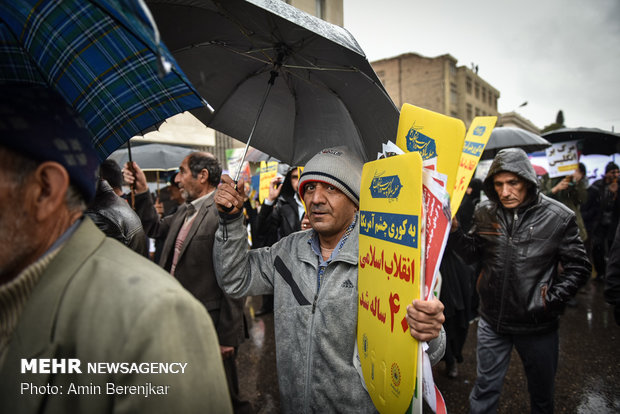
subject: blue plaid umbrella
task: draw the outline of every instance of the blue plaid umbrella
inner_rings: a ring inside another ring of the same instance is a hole
[[[43,84],[53,88],[82,116],[93,136],[93,142],[101,161],[133,136],[138,135],[177,113],[208,105],[193,87],[163,44],[159,42],[158,33],[147,8],[138,0],[12,0],[0,2],[0,83],[18,83]]]

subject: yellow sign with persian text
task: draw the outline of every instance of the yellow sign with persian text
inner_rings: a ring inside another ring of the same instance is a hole
[[[420,229],[422,214],[422,159],[419,153],[413,152],[366,163],[363,168],[360,199],[360,221],[358,283],[358,319],[357,342],[363,375],[370,395],[378,411],[382,413],[403,413],[410,407],[415,386],[417,368],[418,343],[410,334],[406,318],[406,307],[415,299],[419,299],[421,291],[421,250]]]
[[[446,174],[448,178],[446,188],[451,197],[454,186],[465,137],[465,125],[461,120],[408,104],[403,104],[400,115],[396,143],[403,151],[420,153],[425,167],[433,168],[441,173]]]
[[[451,208],[452,218],[455,215],[461,203],[470,181],[477,166],[497,120],[496,116],[487,116],[485,117],[476,117],[472,122],[466,136],[461,155],[453,191],[451,198]]]
[[[277,173],[278,162],[269,162],[261,161],[260,166],[260,171],[259,194],[259,202],[262,204],[264,200],[268,197],[269,193],[269,188],[271,180],[276,177]]]

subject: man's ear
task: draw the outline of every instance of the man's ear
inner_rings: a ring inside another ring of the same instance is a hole
[[[31,188],[30,201],[34,210],[34,215],[38,221],[43,221],[58,213],[60,207],[64,204],[70,181],[68,173],[62,165],[56,162],[50,161],[46,161],[39,165],[32,175],[30,183]]]
[[[201,184],[208,182],[209,177],[209,173],[207,169],[205,168],[203,168],[199,173],[197,178],[198,178]]]

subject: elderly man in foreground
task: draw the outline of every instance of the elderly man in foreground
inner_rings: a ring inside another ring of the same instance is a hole
[[[358,211],[362,163],[345,148],[331,148],[319,152],[307,164],[299,181],[299,193],[304,202],[312,229],[291,234],[268,248],[248,250],[245,229],[240,211],[243,205],[243,195],[228,176],[224,176],[215,198],[221,217],[213,254],[220,258],[215,267],[218,281],[231,296],[274,294],[276,352],[282,412],[376,412],[373,403],[353,362],[355,352],[358,298]],[[443,319],[443,306],[437,299],[427,302],[415,300],[408,308],[407,318],[412,336],[421,341],[431,340],[429,353],[434,363],[442,357],[445,346],[445,336],[440,336]]]
[[[83,213],[86,203],[94,196],[97,160],[89,135],[82,122],[59,96],[43,88],[21,85],[16,87],[0,86],[0,246],[0,411],[10,413],[114,413],[232,412],[216,335],[211,321],[203,306],[163,270],[117,241],[106,237]]]

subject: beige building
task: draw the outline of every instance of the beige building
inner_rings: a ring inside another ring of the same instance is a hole
[[[531,132],[536,134],[540,134],[541,130],[529,120],[525,118],[516,112],[514,111],[510,111],[512,112],[502,113],[499,118],[496,126],[509,127],[515,127],[523,129]]]
[[[287,4],[291,5],[309,14],[313,15],[333,24],[343,26],[343,0],[285,0]]]
[[[500,96],[500,92],[479,76],[476,69],[471,69],[464,66],[457,66],[457,59],[448,54],[432,58],[426,57],[413,53],[409,53],[373,62],[372,66],[398,108],[405,102],[414,105],[463,120],[467,127],[475,116],[498,115],[497,102]]]

